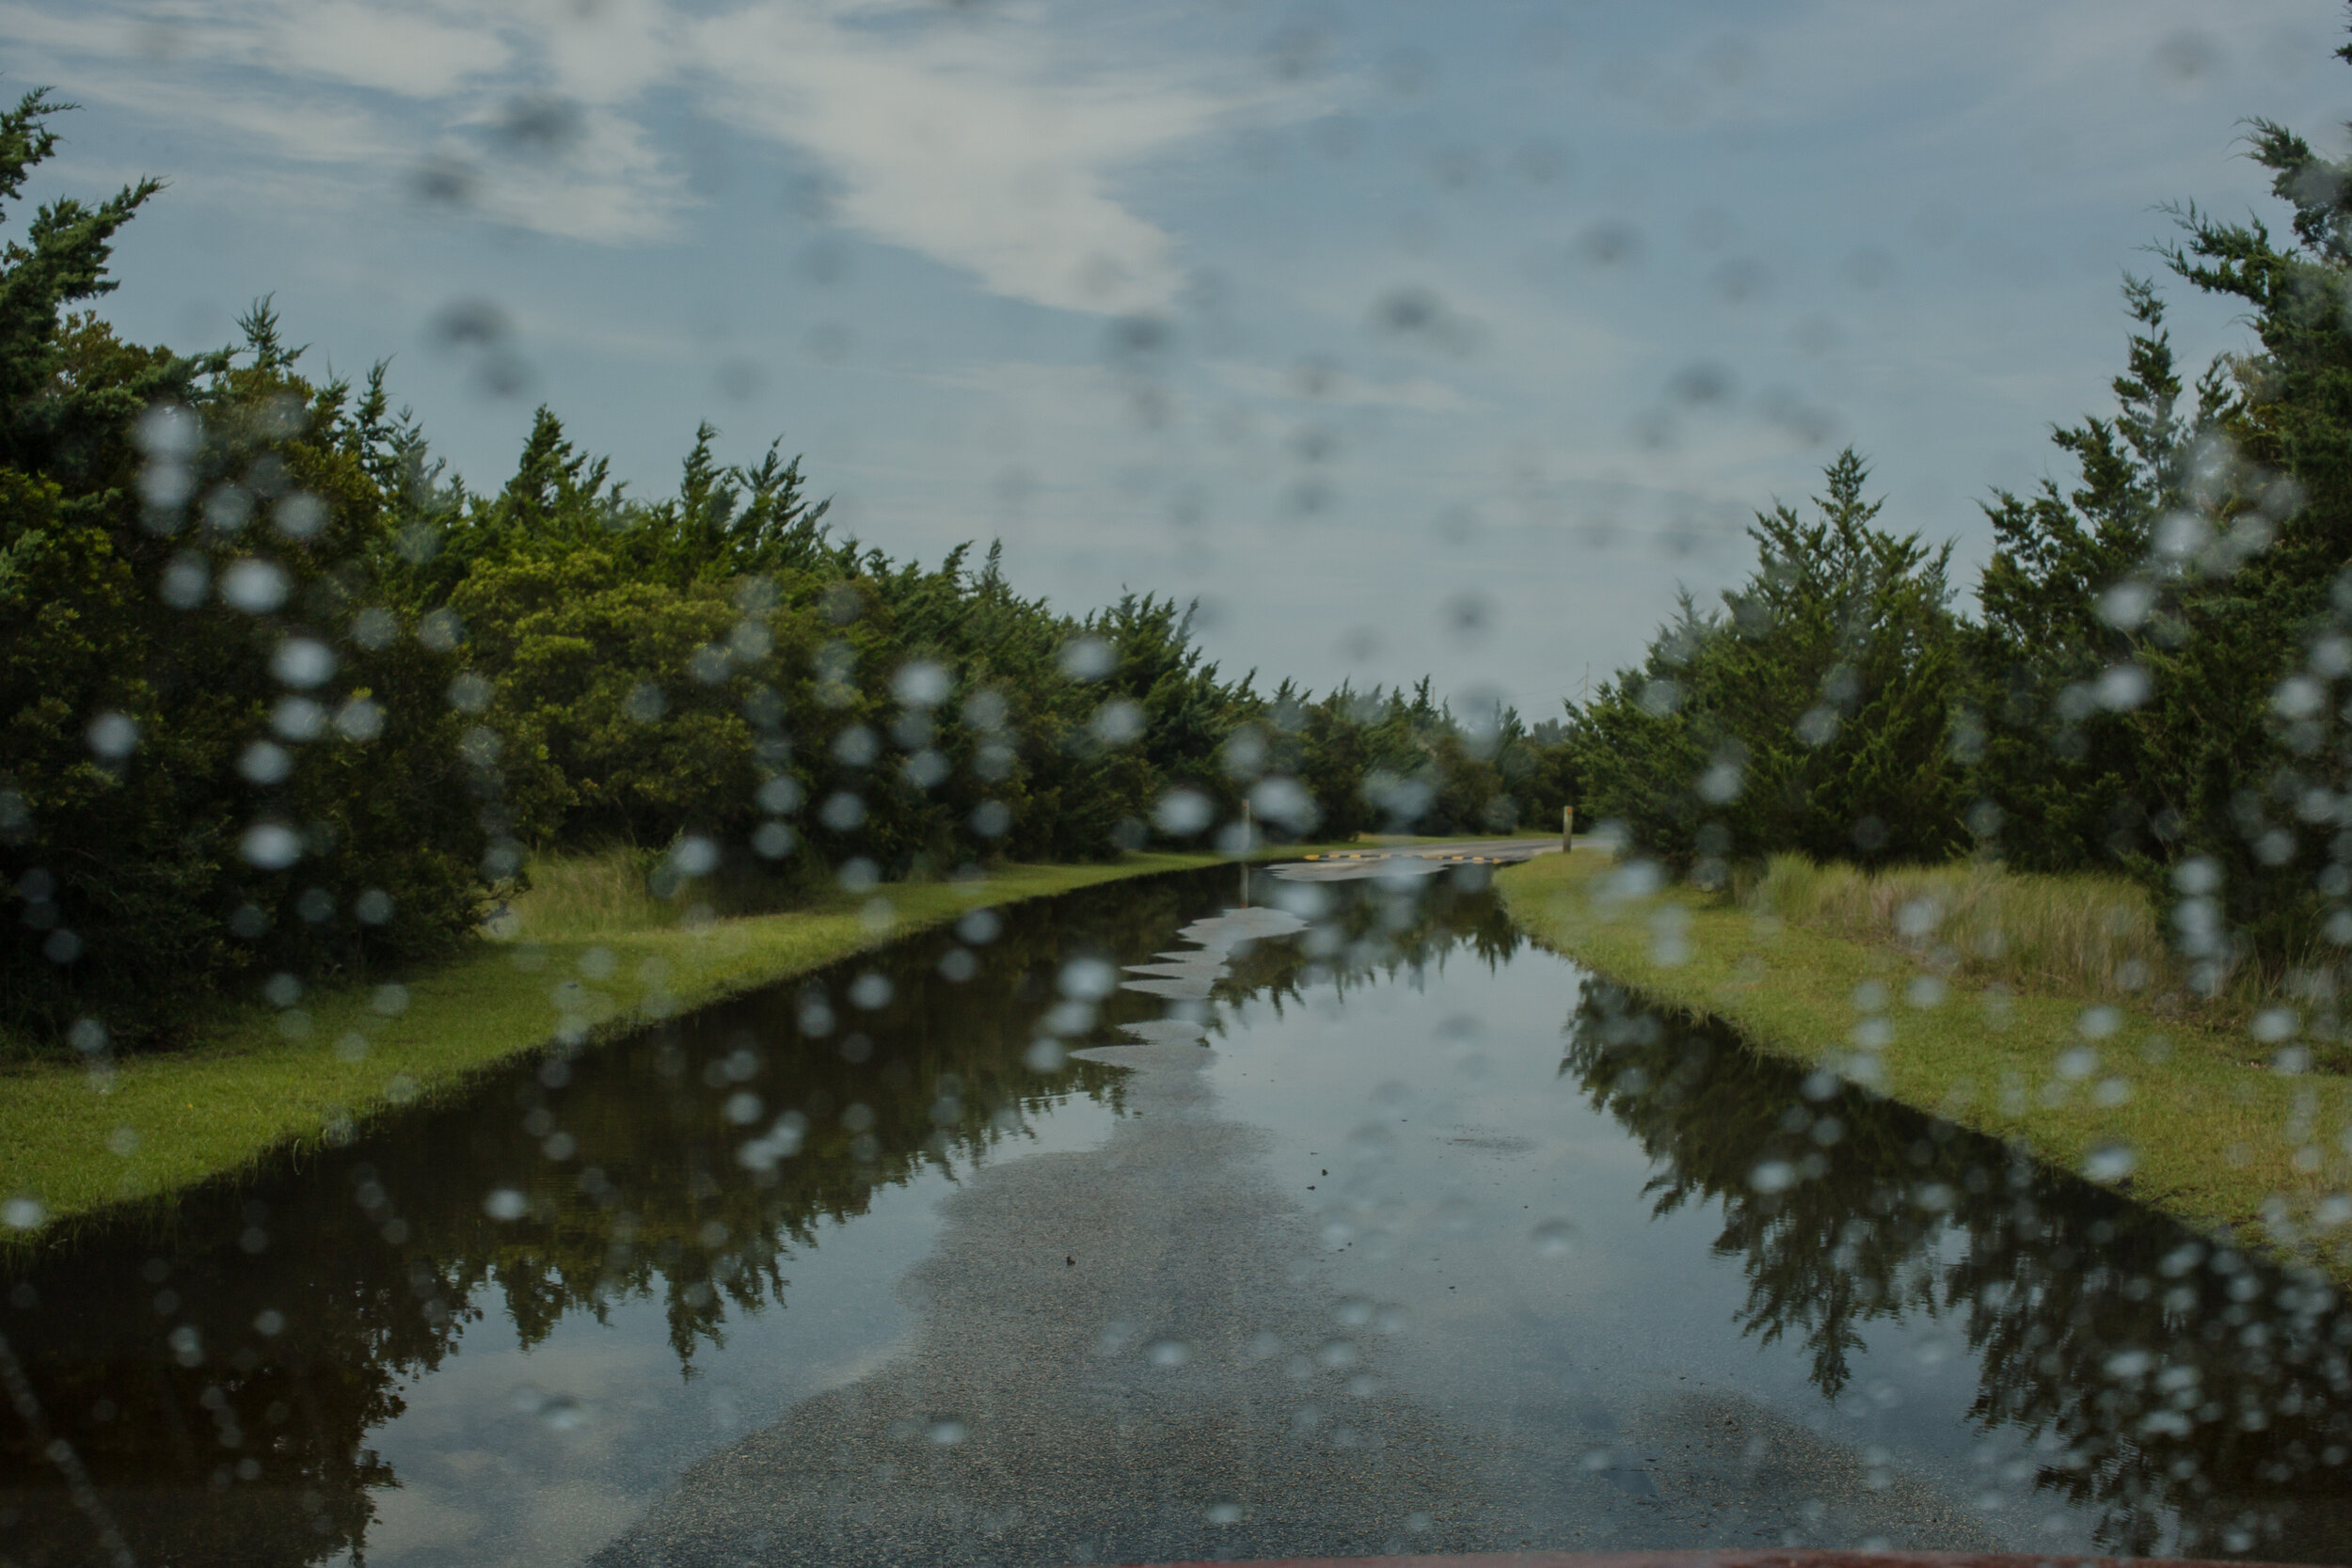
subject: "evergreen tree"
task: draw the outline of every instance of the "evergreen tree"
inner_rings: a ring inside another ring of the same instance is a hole
[[[388,552],[384,499],[357,458],[347,387],[303,382],[265,300],[246,316],[244,350],[190,357],[124,343],[97,320],[66,308],[105,293],[112,235],[160,186],[145,181],[94,209],[67,199],[43,207],[0,260],[0,877],[21,906],[0,943],[0,1022],[82,1044],[167,1037],[192,1022],[225,982],[275,970],[306,977],[433,952],[462,937],[479,915],[484,868],[458,724],[442,701],[451,663],[372,594],[371,562]],[[59,107],[36,92],[0,119],[0,196],[13,196],[56,141],[45,121]]]
[[[1810,522],[1784,504],[1756,515],[1757,567],[1742,588],[1724,594],[1720,611],[1701,612],[1688,595],[1638,670],[1620,671],[1574,719],[1573,753],[1591,815],[1621,823],[1638,847],[1677,868],[1751,859],[1784,848],[1873,863],[1942,859],[1959,845],[1959,773],[1947,739],[1962,669],[1960,630],[1950,610],[1949,545],[1931,549],[1916,534],[1898,535],[1875,526],[1881,503],[1864,499],[1868,469],[1850,448],[1824,468],[1825,488]]]
[[[2199,379],[2189,409],[2152,287],[2135,280],[2125,290],[2137,324],[2115,415],[2055,433],[2082,479],[2072,492],[1998,498],[1990,509],[1999,546],[1981,590],[1979,788],[1991,808],[1978,821],[2016,864],[2055,869],[2101,866],[2126,871],[2190,902],[2180,927],[2207,988],[2249,957],[2272,968],[2312,958],[2324,928],[2352,937],[2352,874],[2336,806],[2352,776],[2342,715],[2352,641],[2352,347],[2344,303],[2352,277],[2346,190],[2352,165],[2325,159],[2286,128],[2257,120],[2251,151],[2290,210],[2290,238],[2277,239],[2260,220],[2225,224],[2191,206],[2178,212],[2184,238],[2164,252],[2173,273],[2195,288],[2245,303],[2258,348],[2217,359]]]

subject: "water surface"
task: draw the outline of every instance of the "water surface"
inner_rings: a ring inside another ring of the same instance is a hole
[[[2180,1551],[2344,1561],[2351,1323],[2332,1293],[1949,1125],[1782,1066],[1523,944],[1477,874],[1249,891],[1291,908],[1209,954],[1183,932],[1249,896],[1221,872],[1125,884],[1004,913],[581,1055],[517,1065],[453,1101],[389,1117],[348,1147],[84,1233],[11,1275],[0,1322],[20,1424],[0,1447],[0,1538],[9,1560],[223,1563],[733,1560],[702,1548],[829,1560],[827,1514],[723,1476],[910,1394],[957,1326],[940,1315],[1027,1267],[1099,1323],[1043,1323],[1030,1380],[849,1439],[848,1513],[898,1507],[904,1560],[1037,1561],[1224,1550],[1805,1544]],[[1164,1276],[1085,1277],[1077,1197],[1150,1160],[1173,1192],[1186,1148],[1217,1166],[1200,1234],[1161,1240]],[[988,1498],[969,1469],[1029,1401],[1110,1466],[1073,1498]],[[1179,1418],[1260,1445],[1248,1464],[1125,1463],[1123,1447]],[[1363,1482],[1295,1517],[1263,1485],[1294,1466],[1294,1492]],[[987,1366],[986,1336],[952,1353]]]

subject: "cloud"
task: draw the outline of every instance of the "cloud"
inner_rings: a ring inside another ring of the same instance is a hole
[[[373,162],[384,152],[388,129],[379,118],[363,108],[316,93],[272,91],[222,94],[201,84],[161,80],[114,68],[75,72],[69,88],[74,100],[136,113],[173,123],[184,133],[189,126],[210,125],[239,139],[261,143],[282,159],[298,164],[348,164]]]
[[[835,217],[848,226],[972,274],[992,293],[1063,309],[1109,313],[1165,310],[1184,282],[1174,239],[1116,198],[1114,172],[1200,135],[1221,123],[1229,105],[1156,70],[1082,63],[1044,23],[872,28],[876,18],[903,21],[910,8],[861,4],[824,14],[798,8],[752,8],[699,24],[694,35],[699,64],[722,87],[714,107],[738,126],[806,150],[835,182]]]
[[[487,8],[424,1],[394,8],[344,0],[172,0],[141,8],[103,1],[64,13],[22,4],[0,6],[0,32],[66,61],[72,89],[185,127],[209,123],[300,163],[342,162],[405,181],[429,150],[483,216],[539,231],[610,245],[670,238],[687,200],[683,177],[651,128],[668,92],[742,133],[798,150],[823,171],[840,225],[965,273],[990,293],[1061,309],[1112,314],[1168,310],[1186,280],[1178,239],[1131,206],[1119,186],[1126,173],[1268,104],[1263,90],[1205,89],[1152,37],[1052,5],[1004,6],[977,20],[905,0],[828,0],[700,13],[668,0],[609,0],[586,13],[571,0],[517,0]],[[577,117],[566,146],[521,158],[498,135],[501,107],[536,94]]]
[[[522,6],[492,12],[427,4],[390,8],[337,0],[185,0],[134,13],[118,7],[57,15],[24,6],[0,7],[0,30],[56,57],[32,62],[76,98],[167,124],[183,147],[206,129],[263,149],[282,166],[340,166],[364,175],[323,196],[382,201],[388,183],[414,195],[429,171],[440,196],[484,219],[565,238],[616,245],[669,238],[691,200],[682,173],[641,119],[610,103],[616,75],[591,49],[555,46],[584,35],[635,64],[620,98],[675,74],[675,58],[644,46],[644,30],[601,24]],[[533,86],[553,76],[564,89],[562,138],[533,147],[514,133],[515,104],[548,96]],[[269,166],[240,148],[241,184],[267,183]],[[221,160],[197,157],[198,183],[215,175]]]
[[[515,52],[507,40],[478,23],[431,15],[430,8],[365,6],[346,0],[306,0],[273,7],[255,21],[251,52],[256,60],[288,75],[316,75],[413,98],[444,97],[508,67]]]
[[[469,9],[413,3],[397,8],[362,5],[354,0],[223,0],[202,5],[183,2],[138,8],[95,5],[63,14],[26,5],[0,6],[0,30],[18,44],[40,44],[84,55],[144,61],[158,80],[183,72],[191,65],[246,67],[291,79],[326,80],[421,99],[442,97],[510,66],[513,45]]]
[[[548,88],[587,104],[619,105],[675,80],[681,67],[686,43],[680,32],[687,18],[664,0],[597,0],[590,7],[578,0],[511,0],[512,12],[533,39],[535,63]]]
[[[648,130],[629,116],[596,106],[578,113],[566,127],[566,144],[561,153],[535,154],[502,144],[510,139],[499,117],[476,117],[443,150],[450,168],[459,174],[463,205],[491,219],[554,236],[608,245],[657,242],[674,236],[681,212],[696,204],[675,163],[660,152]]]

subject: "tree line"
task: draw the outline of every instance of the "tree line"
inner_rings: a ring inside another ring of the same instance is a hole
[[[1369,829],[1492,832],[1555,816],[1568,788],[1560,727],[1533,734],[1510,712],[1457,717],[1430,689],[1322,691],[1228,675],[1201,651],[1186,606],[1146,593],[1077,615],[1015,591],[994,548],[922,565],[831,531],[799,458],[724,463],[708,424],[697,430],[674,495],[638,497],[542,408],[507,482],[477,490],[446,467],[377,366],[362,379],[308,375],[266,299],[244,317],[239,346],[192,355],[126,342],[87,306],[107,292],[113,237],[161,187],[151,180],[95,205],[64,198],[40,207],[0,260],[0,880],[16,906],[0,951],[0,1032],[93,1050],[173,1038],[211,998],[281,974],[305,980],[434,958],[466,942],[538,852],[627,844],[661,850],[660,887],[716,876],[801,885],[946,874],[993,860],[1099,858],[1152,844],[1232,847],[1246,805],[1263,834],[1344,838]],[[55,102],[36,91],[0,117],[0,205],[56,147]]]
[[[2116,872],[2143,881],[2170,911],[2195,985],[2210,991],[2248,961],[2281,973],[2352,941],[2352,737],[2344,727],[2352,628],[2352,163],[2329,160],[2284,126],[2254,120],[2249,149],[2288,213],[2285,233],[2183,206],[2162,261],[2178,282],[2244,306],[2254,345],[2216,358],[2190,384],[2176,360],[2153,281],[2127,279],[2124,300],[2134,325],[2112,410],[2055,430],[2051,438],[2074,478],[1985,502],[1995,543],[1968,617],[1956,608],[1950,549],[1879,525],[1864,462],[1850,449],[1829,464],[1810,515],[1779,505],[1756,517],[1755,571],[1711,608],[1686,597],[1636,667],[1621,671],[1572,717],[1570,744],[1588,815],[1610,818],[1641,852],[1709,883],[1774,850],[1885,864],[1984,853],[2023,870]]]

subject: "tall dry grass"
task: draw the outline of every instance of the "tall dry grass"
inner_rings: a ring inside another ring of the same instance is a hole
[[[648,879],[661,859],[658,850],[623,847],[593,852],[538,856],[528,864],[528,889],[514,900],[510,911],[521,933],[539,940],[580,939],[675,923],[678,911],[648,891]]]
[[[2180,966],[2166,938],[2159,913],[2144,889],[2122,879],[2091,875],[2051,876],[2012,872],[1986,863],[1865,871],[1846,864],[1818,864],[1800,854],[1773,856],[1757,879],[1739,891],[1749,908],[1851,940],[1901,945],[1942,967],[2036,990],[2088,994],[2113,999],[2182,991]]]
[[[834,894],[833,884],[796,869],[691,878],[668,899],[652,892],[653,878],[666,857],[660,848],[620,846],[591,851],[569,851],[534,857],[527,866],[527,890],[514,899],[502,921],[494,915],[494,928],[539,940],[587,940],[622,932],[804,908]]]

